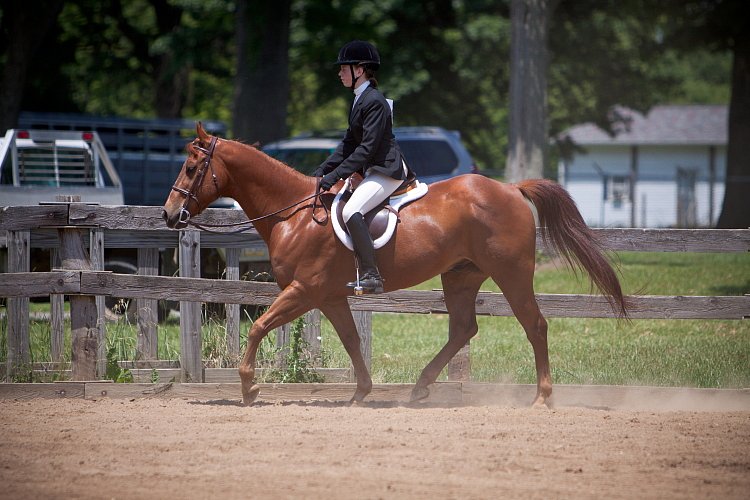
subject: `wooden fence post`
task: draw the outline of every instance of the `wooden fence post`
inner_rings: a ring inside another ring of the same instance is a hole
[[[319,309],[314,309],[307,312],[304,317],[304,326],[302,336],[309,348],[309,351],[313,359],[319,359],[321,348],[321,313]]]
[[[72,380],[95,380],[97,375],[97,365],[99,350],[99,342],[98,315],[94,296],[72,295],[70,297],[72,344]],[[73,228],[58,229],[60,244],[60,256],[63,269],[76,270],[91,270],[91,264],[84,248],[80,230]]]
[[[230,359],[234,362],[239,361],[240,351],[239,326],[240,320],[240,304],[225,304],[226,322],[226,331],[227,353]],[[225,280],[240,280],[239,259],[240,249],[236,248],[227,248],[225,252],[226,263]]]
[[[469,381],[471,372],[470,347],[470,341],[467,342],[456,354],[450,361],[448,367],[448,380],[453,381]]]
[[[157,331],[158,321],[158,299],[137,298],[136,302],[137,306],[137,316],[138,334],[136,352],[136,359],[154,360],[158,358],[158,335]],[[159,253],[158,248],[139,248],[137,254],[138,275],[151,276],[157,276],[159,273]]]
[[[51,332],[51,357],[53,362],[61,362],[63,358],[64,340],[64,294],[50,294],[51,312],[50,322]],[[57,269],[61,268],[59,249],[53,248],[50,255],[50,265],[51,269]]]
[[[105,296],[95,296],[95,303],[97,314],[98,349],[97,362],[97,370],[98,378],[103,378],[106,374],[107,352],[105,314]],[[90,262],[92,270],[104,271],[104,231],[100,228],[93,228],[90,232],[90,241],[89,250]]]
[[[371,367],[372,357],[372,311],[352,311],[353,316],[360,339],[360,348],[366,365],[369,372]],[[354,373],[353,368],[350,372]]]
[[[29,297],[11,297],[7,299],[8,325],[6,376],[7,381],[12,381],[23,372],[31,372],[29,345]],[[7,243],[8,251],[8,272],[30,272],[30,231],[8,231]]]
[[[284,371],[287,367],[286,363],[289,352],[289,349],[291,337],[291,323],[287,323],[275,329],[276,336],[275,343],[277,349],[276,358],[276,364],[280,370]]]
[[[194,302],[180,301],[180,339],[181,343],[180,356],[181,382],[201,382],[205,381],[202,359],[201,308],[201,302]],[[179,236],[179,255],[180,277],[200,278],[200,232],[193,230],[182,230]]]

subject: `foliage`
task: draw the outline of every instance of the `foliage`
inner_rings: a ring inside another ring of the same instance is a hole
[[[750,383],[750,328],[741,321],[693,320],[633,320],[630,324],[608,319],[549,318],[550,357],[554,383],[573,384],[604,384],[712,387],[747,387]],[[625,292],[629,294],[645,293],[655,295],[742,295],[750,292],[750,260],[743,254],[622,253],[618,255]],[[375,314],[373,318],[373,379],[380,383],[415,382],[422,370],[447,340],[448,320],[446,315]],[[471,342],[471,380],[510,383],[535,383],[533,352],[516,318],[478,317],[479,333]],[[540,293],[588,293],[590,287],[568,270],[546,264],[535,276],[535,290]],[[341,363],[348,358],[328,323],[324,323],[323,343],[333,350],[331,357]],[[414,288],[425,290],[442,288],[438,277]],[[497,292],[496,285],[488,280],[481,289]]]
[[[212,367],[216,368],[237,366],[238,359],[234,356],[230,356],[228,352],[228,348],[225,323],[219,320],[221,319],[214,315],[210,315],[206,312],[203,316],[202,343],[202,357],[205,367]],[[209,311],[208,306],[205,311]]]
[[[279,370],[273,370],[266,380],[284,383],[303,383],[324,382],[324,377],[313,370],[311,362],[307,353],[309,345],[302,336],[304,325],[304,318],[301,317],[292,322],[289,346],[287,347],[283,362],[283,369]]]
[[[397,126],[432,125],[458,130],[479,164],[494,168],[504,163],[503,156],[507,126],[507,55],[509,31],[506,4],[489,1],[451,1],[413,2],[402,0],[389,0],[376,3],[351,1],[328,4],[317,2],[297,2],[294,12],[301,18],[292,20],[291,66],[294,70],[291,101],[290,128],[295,132],[311,128],[341,128],[346,126],[346,110],[350,100],[346,90],[339,83],[332,65],[339,47],[353,38],[368,39],[375,43],[381,55],[382,64],[378,74],[379,86],[386,96],[395,100],[394,119]]]
[[[29,74],[29,84],[24,100],[24,110],[53,111],[77,111],[94,114],[142,117],[160,116],[159,107],[165,98],[159,87],[164,79],[182,79],[178,86],[180,105],[178,112],[188,116],[228,120],[231,116],[231,86],[227,87],[226,81],[231,79],[232,65],[230,44],[233,26],[230,5],[220,0],[197,2],[186,0],[159,2],[144,0],[101,2],[97,0],[79,0],[65,3],[53,33],[48,36]]]
[[[549,320],[549,346],[553,381],[558,384],[592,384],[682,386],[728,388],[750,386],[750,330],[738,321],[660,320],[637,320],[628,325],[607,319],[572,319],[557,318]],[[376,314],[373,319],[374,328],[372,374],[375,383],[414,383],[421,371],[447,340],[448,318],[443,315]],[[534,384],[536,380],[533,351],[521,327],[515,318],[478,317],[479,333],[471,342],[471,377],[473,381]],[[335,342],[336,335],[325,323],[323,342]],[[348,359],[343,349],[336,346],[336,355],[342,364]],[[447,380],[446,369],[439,380]]]
[[[106,371],[105,378],[113,381],[117,383],[133,382],[133,376],[129,369],[124,369],[119,366],[117,355],[117,347],[113,345],[107,349],[106,364]]]
[[[291,84],[287,124],[293,134],[312,129],[338,129],[346,126],[347,91],[338,83],[332,63],[340,46],[354,37],[371,40],[379,46],[383,63],[379,76],[384,93],[396,100],[396,125],[437,125],[461,131],[464,142],[481,167],[497,169],[504,165],[507,136],[509,23],[507,2],[476,0],[414,2],[387,0],[375,4],[361,0],[346,0],[331,3],[294,0],[291,8],[289,60]],[[231,124],[234,86],[234,6],[233,2],[177,0],[164,3],[151,0],[107,2],[80,0],[67,3],[31,67],[24,104],[25,110],[66,111],[144,117],[157,115],[156,103],[159,77],[177,78],[178,68],[187,68],[189,75],[183,90],[182,116],[219,119]],[[665,6],[643,0],[622,1],[562,0],[553,15],[549,41],[551,54],[548,99],[551,136],[580,121],[595,121],[606,126],[610,106],[620,104],[643,110],[655,103],[726,103],[729,95],[729,54],[725,44],[708,44],[710,32],[690,33],[694,15],[673,5]],[[690,41],[691,51],[683,50],[685,38]]]

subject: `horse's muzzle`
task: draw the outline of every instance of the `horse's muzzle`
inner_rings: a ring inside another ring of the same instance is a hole
[[[172,216],[165,210],[162,211],[162,216],[167,226],[172,229],[182,229],[186,227],[190,218],[190,213],[182,207],[179,212]]]

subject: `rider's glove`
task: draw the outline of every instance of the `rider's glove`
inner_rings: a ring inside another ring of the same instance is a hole
[[[323,166],[320,166],[316,168],[312,175],[314,177],[321,177],[325,174],[325,170]]]
[[[331,189],[331,188],[339,179],[338,175],[334,172],[330,172],[321,178],[320,185],[321,190],[327,191]]]

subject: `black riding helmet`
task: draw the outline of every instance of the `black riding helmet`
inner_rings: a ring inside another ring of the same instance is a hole
[[[354,87],[354,65],[362,65],[370,68],[374,70],[378,69],[380,65],[380,57],[378,52],[374,45],[366,41],[354,40],[346,44],[340,49],[337,60],[333,65],[349,65],[352,78],[352,90]]]
[[[338,65],[366,65],[376,70],[380,67],[380,57],[378,51],[371,43],[365,41],[355,40],[344,45],[340,50],[338,56],[338,60],[333,64]]]

